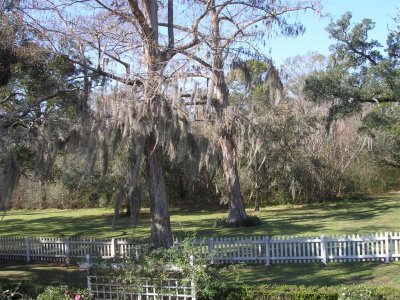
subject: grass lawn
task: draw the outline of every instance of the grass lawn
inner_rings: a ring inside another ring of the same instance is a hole
[[[267,235],[272,236],[281,235],[318,236],[322,234],[335,235],[349,233],[356,233],[391,232],[400,231],[400,194],[390,194],[369,199],[317,206],[297,206],[291,205],[268,207],[256,213],[248,209],[248,214],[258,215],[263,222],[261,226],[246,228],[213,228],[214,219],[226,217],[226,211],[171,212],[171,223],[174,234],[178,236],[195,231],[201,236],[216,236],[231,235],[235,236],[250,235]],[[53,210],[31,211],[16,210],[10,211],[0,220],[0,236],[75,236],[104,238],[109,237],[119,237],[148,238],[150,233],[150,223],[148,210],[142,210],[141,219],[136,229],[130,228],[128,218],[120,218],[116,232],[111,232],[112,209],[81,209],[79,210]]]
[[[248,284],[281,284],[306,285],[322,285],[327,286],[342,285],[363,284],[373,286],[386,286],[400,288],[400,262],[394,262],[389,264],[385,264],[380,262],[354,262],[352,263],[332,263],[325,265],[320,263],[300,264],[282,264],[267,266],[245,266],[238,269],[241,280]],[[226,277],[233,280],[235,275],[234,272],[226,272]]]
[[[48,264],[27,264],[19,262],[8,262],[0,261],[0,285],[10,284],[13,288],[21,284],[26,290],[26,287],[31,287],[36,289],[44,289],[47,285],[59,286],[66,285],[77,288],[86,288],[87,286],[86,271],[79,270],[79,268],[75,266],[64,267]]]
[[[328,286],[337,285],[342,285],[363,284],[373,286],[387,286],[400,288],[400,262],[395,262],[390,264],[386,264],[377,262],[361,262],[357,263],[331,263],[326,266],[320,263],[302,264],[286,264],[272,265],[267,267],[263,265],[257,266],[242,266],[237,269],[241,280],[249,285],[256,284],[283,284],[306,285],[324,285]],[[26,286],[33,286],[37,288],[42,288],[48,285],[66,285],[76,288],[86,288],[86,272],[80,270],[76,267],[64,267],[45,264],[27,264],[15,262],[7,263],[0,261],[0,286],[4,281],[13,282],[14,287],[21,283]],[[234,280],[237,273],[229,269],[224,275],[229,280]]]
[[[271,236],[284,235],[318,236],[322,234],[337,235],[348,233],[362,233],[400,231],[400,194],[391,194],[370,199],[318,206],[278,206],[266,208],[256,213],[248,209],[248,214],[258,215],[263,221],[261,226],[250,228],[213,228],[214,219],[226,217],[227,211],[211,211],[185,212],[171,211],[171,221],[174,234],[178,236],[195,231],[201,236],[246,235],[267,235]],[[10,211],[0,221],[0,236],[53,236],[114,237],[148,238],[150,229],[149,211],[143,210],[138,227],[134,230],[129,227],[129,220],[125,218],[120,219],[115,233],[110,232],[112,209],[84,209],[76,210]],[[400,288],[400,262],[388,264],[371,262],[361,262],[357,263],[333,263],[326,266],[318,263],[308,264],[283,264],[266,266],[246,266],[239,268],[240,276],[245,283],[251,284],[266,283],[270,284],[325,285],[365,284],[375,286],[383,285]],[[86,273],[74,267],[65,267],[41,264],[27,264],[15,262],[7,263],[0,261],[0,283],[5,280],[11,280],[16,283],[22,281],[31,286],[60,285],[69,285],[73,287],[86,287]],[[233,272],[226,272],[228,278],[235,276]]]

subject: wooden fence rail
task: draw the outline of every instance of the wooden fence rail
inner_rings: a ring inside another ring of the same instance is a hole
[[[234,263],[271,264],[285,263],[334,262],[363,261],[382,261],[387,263],[400,259],[400,232],[396,233],[378,233],[366,235],[351,235],[336,237],[323,236],[311,238],[287,236],[279,237],[258,236],[252,237],[213,237],[196,240],[196,251],[211,263],[220,264]],[[136,241],[127,239],[101,239],[30,237],[0,237],[0,259],[55,262],[68,262],[81,259],[87,255],[105,258],[112,258],[125,257],[138,259],[150,245],[140,244]],[[181,245],[182,239],[175,239],[175,245]]]

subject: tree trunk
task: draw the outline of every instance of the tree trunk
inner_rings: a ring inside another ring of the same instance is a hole
[[[159,39],[158,0],[145,0],[141,1],[142,11],[138,0],[128,0],[133,14],[141,30],[141,34],[143,42],[144,61],[147,71],[146,78],[144,82],[144,98],[148,105],[149,111],[149,117],[151,117],[156,125],[160,116],[160,101],[161,88],[160,83],[163,76],[163,70],[166,66],[167,60],[163,61]],[[163,156],[162,146],[157,144],[155,131],[154,127],[153,130],[146,138],[145,148],[146,164],[148,174],[149,186],[150,210],[152,223],[151,226],[151,240],[154,245],[158,247],[167,247],[172,246],[173,242],[168,205],[168,199],[165,186],[162,164]],[[173,46],[173,28],[171,27],[173,22],[173,1],[169,1],[169,5],[168,22],[170,23],[169,36],[169,46]]]
[[[220,145],[222,150],[223,158],[223,167],[226,179],[229,195],[229,209],[228,224],[234,224],[242,222],[246,217],[246,213],[243,204],[239,181],[239,179],[235,156],[232,138],[225,132],[220,139]]]
[[[253,170],[255,174],[255,206],[254,210],[257,211],[261,210],[260,209],[260,205],[259,190],[260,190],[259,177],[257,173],[257,167],[258,166],[254,165],[254,169]]]
[[[129,191],[128,194],[128,200],[130,211],[129,209],[129,214],[131,222],[131,226],[136,228],[137,225],[139,221],[140,211],[142,200],[142,194],[141,187],[138,185],[133,186],[135,187],[131,186]],[[128,215],[128,210],[127,213]]]
[[[146,150],[146,163],[148,175],[149,185],[150,208],[151,218],[151,240],[154,245],[158,247],[169,247],[173,245],[173,240],[170,222],[170,217],[168,207],[168,199],[165,187],[162,164],[162,159],[163,155],[161,146],[156,144],[156,138],[154,132],[151,132],[146,141],[145,152]]]
[[[258,183],[255,189],[255,206],[254,210],[256,211],[260,211],[260,205],[259,190]]]

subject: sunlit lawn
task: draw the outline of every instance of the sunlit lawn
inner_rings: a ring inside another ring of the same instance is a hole
[[[278,206],[265,208],[258,214],[249,209],[247,214],[256,214],[263,220],[262,226],[250,228],[213,228],[214,219],[226,217],[227,211],[208,211],[186,212],[172,211],[171,219],[174,235],[179,236],[195,231],[201,236],[250,235],[267,235],[271,236],[284,235],[319,236],[323,234],[338,235],[349,233],[400,232],[400,194],[393,194],[366,200],[320,206]],[[148,210],[143,210],[140,221],[136,229],[129,228],[129,218],[120,218],[116,232],[111,232],[112,209],[82,209],[78,210],[9,211],[0,222],[0,236],[75,236],[103,238],[116,237],[149,238],[150,224]],[[336,263],[326,266],[318,263],[306,264],[284,264],[268,266],[246,266],[239,269],[241,279],[248,284],[269,283],[267,284],[330,285],[365,284],[374,286],[383,285],[400,288],[400,261],[389,264],[373,262],[360,262],[358,263]],[[22,281],[33,286],[39,286],[64,284],[77,287],[86,287],[85,273],[74,267],[65,267],[35,264],[30,265],[13,262],[7,263],[0,261],[0,281],[9,279],[17,283]],[[231,272],[227,272],[227,277],[236,276]]]
[[[351,263],[331,263],[324,265],[320,263],[300,264],[282,264],[272,265],[267,267],[262,265],[258,266],[245,266],[237,270],[240,279],[247,284],[281,284],[306,285],[323,285],[327,286],[336,285],[342,285],[363,284],[373,286],[387,286],[400,288],[400,262],[395,262],[388,264],[380,262],[355,262]],[[230,270],[226,275],[228,279],[234,279],[236,274]]]
[[[326,266],[320,263],[300,264],[286,264],[272,265],[267,267],[263,265],[239,267],[235,273],[231,270],[225,273],[227,280],[236,280],[237,272],[239,273],[239,278],[245,283],[250,285],[257,284],[283,284],[306,285],[342,285],[363,284],[373,286],[387,286],[400,288],[400,262],[395,262],[388,264],[377,262],[359,262],[355,263],[331,263]],[[49,285],[66,285],[77,288],[86,288],[86,272],[80,270],[76,267],[63,267],[46,264],[27,264],[15,262],[11,262],[7,263],[0,261],[0,285],[5,280],[14,282],[14,287],[20,283],[28,286],[43,287]]]
[[[259,216],[263,223],[259,227],[241,228],[213,228],[214,219],[226,217],[227,211],[209,211],[186,212],[172,211],[171,220],[173,231],[177,237],[195,231],[199,236],[248,235],[267,235],[271,236],[286,235],[319,236],[323,234],[334,235],[349,233],[356,233],[389,232],[400,231],[400,194],[392,194],[371,199],[321,206],[281,206],[267,207],[256,213],[249,209],[247,214],[254,214]],[[128,218],[120,218],[116,232],[110,232],[113,211],[109,209],[81,209],[77,210],[8,211],[0,223],[0,236],[78,236],[103,238],[110,237],[131,237],[140,239],[149,237],[150,225],[148,210],[143,210],[140,221],[136,229],[130,227]]]

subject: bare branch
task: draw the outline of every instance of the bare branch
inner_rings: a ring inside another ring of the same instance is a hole
[[[10,100],[12,98],[19,95],[24,95],[24,94],[16,92],[11,94],[1,101],[0,100],[0,104],[3,104]]]

